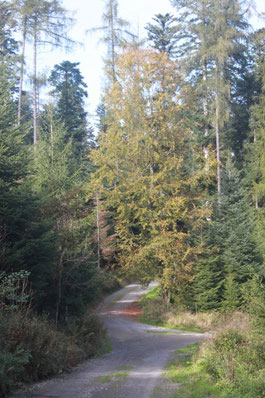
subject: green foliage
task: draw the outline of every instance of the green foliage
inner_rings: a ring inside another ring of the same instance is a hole
[[[176,35],[178,28],[174,26],[175,18],[170,14],[168,13],[164,15],[158,14],[153,18],[154,24],[148,23],[145,28],[148,33],[148,38],[152,43],[154,48],[160,51],[167,53],[169,57],[174,56],[174,52],[176,45]]]
[[[212,376],[215,381],[221,381],[225,387],[234,385],[234,389],[239,393],[244,394],[248,391],[248,395],[241,396],[253,397],[257,396],[262,397],[264,390],[264,381],[261,380],[265,365],[264,346],[264,339],[257,338],[255,335],[246,335],[241,332],[233,330],[228,330],[220,333],[210,342],[203,346],[197,361],[202,364],[205,370]]]
[[[223,309],[227,311],[233,311],[239,308],[240,308],[240,302],[241,304],[240,295],[240,288],[239,284],[235,281],[235,278],[233,274],[228,274],[225,280],[224,284],[224,288],[222,304],[222,309]]]
[[[161,297],[154,297],[151,299],[147,299],[141,302],[141,307],[143,310],[143,320],[147,320],[149,322],[156,322],[154,323],[159,324],[164,323],[166,314],[169,308],[168,303]]]
[[[4,272],[0,273],[0,311],[6,310],[13,311],[22,308],[24,304],[27,304],[30,294],[26,291],[27,285],[27,281],[30,273],[26,271],[22,271],[14,273],[8,274]]]
[[[194,270],[194,279],[191,285],[193,290],[197,307],[200,310],[206,311],[220,308],[234,310],[241,307],[244,298],[241,289],[242,285],[251,278],[253,272],[262,273],[262,259],[259,252],[255,238],[255,227],[251,203],[248,197],[248,193],[239,172],[235,168],[229,161],[224,169],[223,167],[223,189],[221,205],[216,208],[213,205],[213,212],[210,219],[202,232],[203,249]]]
[[[263,333],[265,328],[265,287],[263,279],[259,275],[255,274],[252,277],[243,287],[246,309],[251,314],[254,330],[258,333]]]
[[[48,80],[53,88],[52,93],[56,99],[55,115],[64,127],[66,131],[64,137],[64,143],[68,143],[71,138],[72,140],[73,150],[79,160],[87,153],[89,144],[93,141],[93,134],[91,126],[88,125],[87,120],[87,113],[84,108],[85,106],[85,99],[87,96],[86,85],[78,67],[79,63],[72,63],[68,61],[64,61],[59,65],[55,65]]]
[[[177,350],[175,360],[171,362],[166,371],[166,374],[173,382],[178,383],[178,393],[184,398],[205,398],[203,397],[216,398],[222,397],[225,398],[260,398],[264,397],[264,355],[262,360],[257,345],[253,340],[248,347],[249,342],[243,339],[241,335],[236,332],[229,331],[219,336],[215,341],[218,348],[212,343],[205,342],[198,351],[198,347],[188,347],[185,351],[181,350]],[[233,350],[232,361],[229,351]],[[209,372],[214,373],[209,378]],[[218,373],[218,379],[216,379],[216,373]],[[220,380],[219,376],[225,378]],[[250,370],[247,369],[250,365]],[[255,356],[258,355],[259,359]]]
[[[18,381],[20,381],[20,377],[23,376],[25,366],[29,363],[30,359],[30,353],[22,347],[18,346],[12,353],[5,348],[0,347],[0,396],[4,396],[11,390]]]

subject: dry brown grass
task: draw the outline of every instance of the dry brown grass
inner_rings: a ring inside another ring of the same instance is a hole
[[[161,323],[174,328],[186,329],[190,330],[192,329],[207,332],[218,332],[222,330],[235,330],[245,332],[249,331],[249,316],[241,311],[231,312],[219,312],[215,311],[211,312],[196,312],[198,313],[183,310],[179,310],[169,306],[161,297],[156,297],[155,299],[147,300],[143,303],[140,304],[143,311],[143,320]]]
[[[239,311],[235,312],[228,313],[212,312],[204,312],[192,313],[187,311],[175,312],[170,311],[165,314],[165,322],[173,327],[176,327],[192,329],[198,329],[204,331],[218,332],[222,330],[235,330],[245,332],[249,331],[249,316],[244,313]]]

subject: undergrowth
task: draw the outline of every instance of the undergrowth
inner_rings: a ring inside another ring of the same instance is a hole
[[[170,364],[167,370],[167,376],[179,385],[176,388],[177,393],[176,397],[189,398],[212,398],[216,397],[227,398],[265,398],[265,341],[264,332],[265,320],[264,313],[259,309],[264,308],[264,296],[259,291],[253,296],[255,300],[249,300],[245,311],[200,313],[192,313],[181,308],[175,308],[166,303],[162,297],[160,290],[156,288],[143,298],[140,303],[143,310],[143,315],[142,319],[150,323],[179,329],[208,331],[212,332],[212,338],[207,339],[200,347],[196,345],[177,351],[176,359]]]
[[[176,397],[189,398],[220,398],[265,398],[265,359],[264,340],[257,339],[252,335],[245,335],[234,330],[228,330],[218,334],[212,339],[204,343],[199,347],[196,345],[180,350],[176,350],[176,358],[171,362],[166,371],[166,376],[170,378],[174,383],[177,383],[176,389],[178,392]]]
[[[15,388],[21,387],[23,383],[35,382],[68,370],[79,362],[87,358],[97,354],[104,342],[105,338],[105,332],[101,323],[96,317],[90,314],[86,314],[82,320],[63,331],[55,330],[46,317],[38,317],[29,311],[9,312],[0,312],[0,396],[4,396]]]
[[[205,332],[222,329],[224,326],[229,329],[238,329],[248,331],[249,327],[249,316],[241,311],[229,312],[223,312],[223,313],[215,311],[211,312],[193,312],[185,310],[183,307],[175,307],[167,303],[162,296],[161,289],[157,287],[148,292],[141,300],[139,304],[143,311],[140,321],[146,323],[158,326],[182,330],[197,332]]]
[[[11,391],[21,387],[26,383],[35,382],[69,370],[82,360],[111,351],[111,345],[102,323],[89,309],[80,317],[73,318],[65,324],[56,326],[49,316],[41,316],[34,313],[31,309],[31,293],[27,288],[27,280],[29,273],[23,271],[8,275],[0,272],[0,396],[4,397]],[[116,279],[105,279],[104,289],[109,292],[117,289],[119,285]],[[97,301],[102,298],[103,292],[97,295]]]

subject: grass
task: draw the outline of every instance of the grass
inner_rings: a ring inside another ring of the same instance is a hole
[[[113,380],[112,379],[110,375],[101,375],[103,376],[98,376],[96,380],[97,383],[109,383]]]
[[[178,384],[178,394],[174,397],[191,398],[206,398],[223,397],[221,394],[222,390],[219,386],[209,381],[209,376],[204,372],[202,368],[194,363],[192,359],[198,348],[198,344],[195,344],[188,347],[177,350],[175,354],[175,357],[168,366],[165,372],[165,376],[169,378],[173,382]]]
[[[157,287],[151,290],[140,300],[139,304],[143,311],[143,314],[137,319],[141,322],[155,326],[159,326],[176,330],[187,331],[198,333],[217,331],[224,328],[229,329],[244,330],[246,333],[249,329],[249,319],[248,315],[240,311],[238,311],[231,313],[223,313],[215,311],[211,312],[192,312],[174,306],[167,303],[161,296],[161,289]]]
[[[147,333],[156,334],[160,334],[171,335],[182,334],[177,332],[163,331],[149,331],[148,329]]]
[[[261,374],[245,374],[237,380],[233,382],[230,380],[223,380],[220,378],[212,377],[209,373],[207,367],[202,360],[203,347],[208,347],[205,344],[199,349],[198,343],[191,346],[177,350],[174,358],[167,367],[164,375],[174,383],[176,383],[176,394],[173,398],[261,398],[265,398],[264,379]],[[215,361],[216,354],[212,360]],[[210,355],[214,355],[211,350]]]
[[[115,380],[112,380],[116,378],[123,379],[124,379],[128,377],[129,375],[128,373],[122,372],[114,372],[108,375],[106,375],[98,376],[96,379],[96,383],[109,383],[113,381]]]
[[[128,373],[122,372],[124,373],[118,372],[113,372],[111,375],[111,377],[120,378],[126,378],[130,375]]]
[[[98,357],[106,354],[111,352],[112,350],[111,342],[109,337],[107,334],[105,337],[105,341],[103,345],[99,351],[98,355],[95,357]]]

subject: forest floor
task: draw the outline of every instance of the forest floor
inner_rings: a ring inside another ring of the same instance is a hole
[[[136,300],[155,285],[151,284],[146,290],[137,284],[131,284],[106,298],[96,311],[105,324],[111,344],[112,351],[94,359],[85,362],[76,367],[71,373],[66,373],[44,382],[36,384],[26,391],[14,393],[10,398],[91,398],[134,398],[138,397],[145,398],[169,398],[178,397],[178,385],[163,376],[163,372],[176,350],[200,341],[206,338],[204,334],[181,331],[153,326],[137,322],[141,310],[135,304]]]

